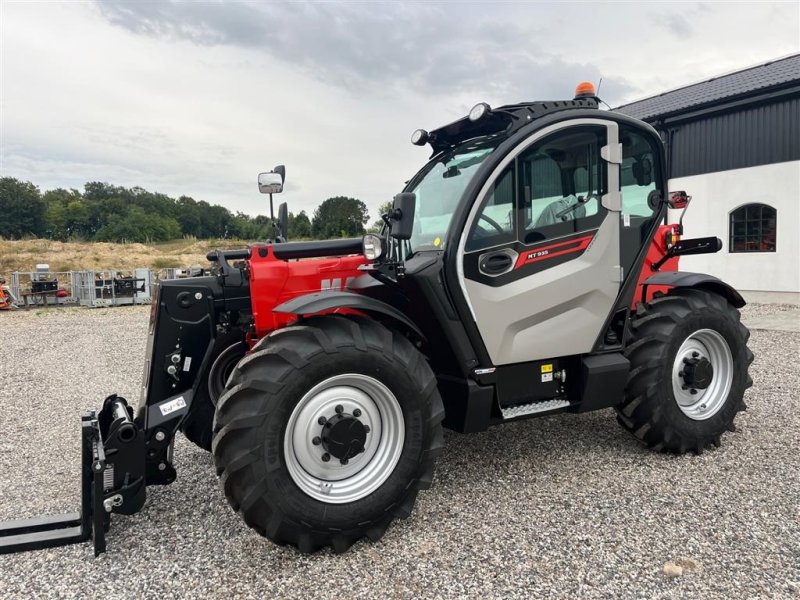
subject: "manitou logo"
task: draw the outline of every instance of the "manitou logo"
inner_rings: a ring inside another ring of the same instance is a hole
[[[321,291],[341,291],[348,287],[350,283],[355,277],[348,277],[344,282],[343,286],[342,278],[324,279],[321,280]]]

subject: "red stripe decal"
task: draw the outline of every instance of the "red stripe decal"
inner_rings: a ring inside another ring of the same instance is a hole
[[[567,254],[584,251],[589,245],[593,239],[595,234],[593,233],[589,235],[540,247],[521,253],[515,266],[516,269],[529,264]]]

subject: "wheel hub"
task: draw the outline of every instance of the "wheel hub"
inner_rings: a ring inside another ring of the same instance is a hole
[[[367,435],[367,430],[362,422],[353,415],[344,413],[335,415],[323,425],[320,437],[322,447],[332,456],[341,460],[349,460],[364,451]]]
[[[711,383],[713,379],[713,367],[710,361],[706,357],[702,356],[698,358],[694,357],[684,359],[683,380],[688,387],[698,389],[706,389]]]
[[[357,373],[343,373],[325,380],[312,387],[298,402],[288,420],[284,437],[284,453],[287,469],[294,482],[306,494],[324,503],[339,504],[356,501],[367,496],[380,486],[390,476],[402,453],[405,434],[405,425],[401,407],[391,390],[375,378]]]
[[[690,334],[679,347],[674,359],[672,370],[672,387],[673,395],[681,411],[691,419],[701,421],[712,417],[724,406],[732,385],[734,370],[731,350],[724,336],[716,330],[706,328],[697,330]]]

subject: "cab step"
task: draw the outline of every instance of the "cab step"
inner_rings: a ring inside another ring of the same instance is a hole
[[[527,415],[543,412],[547,412],[552,411],[570,406],[570,402],[562,399],[553,399],[549,400],[538,401],[526,404],[518,405],[506,408],[500,407],[504,420],[508,420]]]

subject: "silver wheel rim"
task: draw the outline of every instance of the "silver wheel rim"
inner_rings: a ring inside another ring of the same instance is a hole
[[[694,420],[704,420],[710,418],[724,406],[731,388],[733,376],[733,361],[731,351],[724,337],[716,331],[709,329],[702,329],[693,333],[683,342],[676,355],[672,371],[672,384],[674,397],[680,409],[685,415]],[[713,374],[710,384],[704,389],[694,388],[686,384],[684,373],[686,360],[692,358],[704,358],[711,363]]]
[[[288,471],[293,481],[304,493],[317,500],[333,504],[353,502],[368,496],[381,486],[392,473],[402,453],[405,431],[402,409],[393,393],[380,381],[362,374],[342,374],[330,378],[316,385],[303,396],[294,409],[288,421],[284,436],[284,455]],[[319,418],[331,419],[336,413],[337,406],[341,407],[344,414],[353,415],[358,414],[358,420],[369,429],[363,451],[343,464],[335,456],[326,462],[321,459],[326,450],[322,445],[312,443],[314,438],[320,436],[323,428]]]

